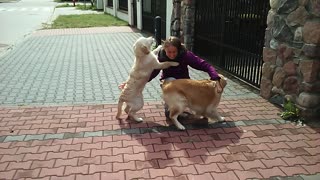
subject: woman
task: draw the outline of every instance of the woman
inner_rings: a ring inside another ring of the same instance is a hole
[[[220,78],[214,67],[212,66],[204,60],[195,55],[190,51],[189,52],[181,42],[179,38],[171,36],[165,41],[164,41],[162,50],[159,52],[158,59],[160,62],[169,61],[174,61],[179,63],[179,65],[174,67],[173,66],[162,70],[161,80],[167,81],[171,81],[175,79],[190,79],[188,68],[188,66],[201,71],[207,72],[211,80],[219,80]],[[159,74],[160,70],[154,70],[149,80],[150,82],[154,78]],[[218,87],[218,92],[221,92],[221,86]]]

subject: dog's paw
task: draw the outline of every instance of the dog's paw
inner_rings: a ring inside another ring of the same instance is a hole
[[[177,62],[170,62],[170,65],[173,66],[178,66],[180,64]]]
[[[176,126],[177,128],[177,129],[181,130],[185,130],[186,128],[182,125],[181,124]]]
[[[143,122],[143,119],[141,118],[132,118],[137,122]]]
[[[225,121],[225,117],[220,117],[218,121],[220,122],[224,122]]]

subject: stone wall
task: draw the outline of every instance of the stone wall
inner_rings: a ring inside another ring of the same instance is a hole
[[[263,52],[263,60],[264,60],[260,93],[262,97],[271,101],[282,105],[286,99],[291,99],[301,111],[303,116],[307,118],[320,118],[320,0],[270,0],[270,10],[268,15],[265,39],[265,46]],[[180,36],[185,45],[189,50],[193,50],[193,45],[195,14],[195,0],[181,0],[181,13]]]
[[[274,102],[281,104],[287,99],[291,99],[301,111],[303,117],[310,118],[320,118],[320,0],[270,0],[270,9],[267,20],[267,26],[265,40],[265,46],[263,52],[263,58],[264,62],[262,71],[261,96]]]
[[[194,33],[195,13],[195,0],[183,0],[181,3],[181,29],[180,33],[182,41],[185,44],[186,48],[192,51],[193,49],[193,37]]]

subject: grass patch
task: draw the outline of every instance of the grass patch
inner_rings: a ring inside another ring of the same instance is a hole
[[[74,6],[67,3],[63,3],[65,4],[60,4],[55,7],[58,8],[63,8],[68,7],[72,7]]]
[[[61,15],[53,22],[51,26],[45,28],[51,29],[72,28],[77,28],[96,27],[119,26],[126,26],[129,24],[128,23],[120,19],[110,15],[106,14],[83,14],[79,15]]]
[[[91,5],[90,3],[89,3],[85,5],[83,4],[76,4],[75,7],[76,9],[81,10],[95,10],[97,11],[96,7]],[[74,7],[73,4],[65,3],[61,4],[60,4],[55,7],[57,8],[61,8]]]

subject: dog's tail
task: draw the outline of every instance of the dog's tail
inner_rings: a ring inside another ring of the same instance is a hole
[[[124,101],[120,98],[118,102],[118,111],[117,112],[116,119],[120,119],[121,114],[122,112],[122,108]]]

